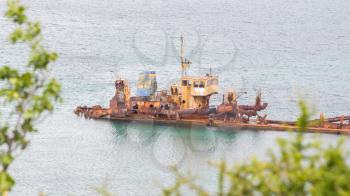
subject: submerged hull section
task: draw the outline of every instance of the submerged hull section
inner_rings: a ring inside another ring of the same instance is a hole
[[[187,117],[180,119],[170,112],[161,114],[157,117],[144,114],[134,114],[131,112],[126,114],[114,115],[112,116],[108,114],[108,109],[97,106],[91,107],[83,107],[79,106],[74,111],[77,115],[85,117],[99,120],[122,121],[135,121],[145,123],[153,123],[177,126],[207,126],[223,128],[226,130],[259,130],[264,131],[268,130],[275,131],[297,131],[298,129],[296,122],[290,122],[270,120],[266,120],[263,122],[241,122],[237,121],[216,119],[215,116],[201,114],[195,111],[187,111]],[[350,116],[342,116],[333,118],[325,119],[322,124],[318,119],[310,121],[309,124],[308,132],[328,133],[337,134],[350,134]],[[343,122],[347,121],[347,123]]]

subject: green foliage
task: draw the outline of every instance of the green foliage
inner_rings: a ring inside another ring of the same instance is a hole
[[[7,172],[1,171],[0,174],[0,191],[1,189],[3,194],[6,190],[10,190],[13,185],[14,185],[14,181],[13,179]]]
[[[350,195],[350,165],[348,161],[348,152],[344,152],[343,147],[344,140],[340,139],[336,145],[331,145],[325,146],[315,139],[311,140],[306,140],[301,132],[306,130],[310,116],[308,109],[305,103],[301,101],[299,103],[301,114],[298,120],[299,131],[292,140],[284,139],[278,139],[277,142],[279,148],[277,152],[269,151],[267,161],[253,159],[246,163],[228,167],[224,161],[214,164],[218,169],[218,186],[217,195]],[[199,195],[210,195],[208,191],[195,184],[194,180],[185,176],[181,175],[179,171],[175,169],[176,181],[174,185],[163,190],[163,195],[181,195],[181,189],[185,186],[194,191]]]
[[[6,112],[1,111],[2,114],[8,114],[8,121],[0,121],[0,162],[1,166],[0,171],[0,192],[3,194],[10,191],[15,182],[9,174],[8,169],[14,159],[15,155],[21,150],[25,149],[29,142],[26,134],[36,131],[34,124],[40,117],[48,112],[53,111],[53,104],[60,99],[59,95],[61,88],[59,83],[56,79],[48,77],[48,69],[49,64],[57,59],[57,54],[46,50],[41,44],[42,37],[40,24],[29,20],[25,13],[25,7],[21,4],[19,0],[7,0],[8,9],[5,14],[7,18],[16,24],[15,30],[10,34],[9,39],[13,44],[22,43],[29,45],[30,55],[28,64],[20,71],[10,66],[0,66],[0,97],[3,105],[7,108],[14,106],[10,112]]]
[[[209,194],[207,191],[200,186],[193,182],[195,178],[191,175],[187,176],[181,174],[177,169],[178,168],[173,168],[173,172],[175,173],[176,177],[176,181],[174,185],[163,190],[163,195],[169,196],[172,195],[181,195],[181,188],[186,185],[190,190],[194,191],[197,195],[204,196],[208,196]]]
[[[108,186],[107,182],[104,182],[101,186],[93,188],[93,189],[98,195],[105,196],[112,196],[115,194],[113,194],[108,190]]]

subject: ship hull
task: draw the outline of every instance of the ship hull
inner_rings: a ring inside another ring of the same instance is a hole
[[[134,115],[136,116],[118,117],[109,117],[107,116],[95,118],[92,119],[101,120],[106,120],[114,122],[137,122],[141,123],[165,125],[176,126],[184,126],[207,127],[212,127],[223,128],[227,131],[242,131],[246,130],[265,131],[286,131],[284,132],[293,131],[298,131],[298,127],[294,125],[282,124],[267,124],[247,123],[231,122],[227,122],[220,120],[216,120],[211,124],[209,126],[208,120],[203,120],[199,119],[193,120],[187,119],[175,120],[159,119],[153,118],[149,118],[142,116]],[[350,134],[350,128],[347,124],[344,129],[335,128],[313,127],[309,127],[306,132],[317,133],[342,134]]]

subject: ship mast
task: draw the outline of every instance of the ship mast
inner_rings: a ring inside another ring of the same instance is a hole
[[[183,41],[184,39],[182,33],[180,39],[181,41],[180,56],[181,63],[182,77],[187,75],[187,70],[189,66],[192,63],[189,60],[183,57]]]
[[[182,33],[180,39],[181,43],[180,54],[181,68],[182,72],[182,76],[184,76],[184,66],[183,51],[183,36]]]

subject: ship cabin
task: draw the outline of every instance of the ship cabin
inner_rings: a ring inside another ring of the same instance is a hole
[[[180,104],[182,109],[204,109],[204,110],[209,108],[209,104],[210,96],[214,94],[217,94],[219,89],[218,84],[218,77],[207,74],[206,76],[185,76],[181,77],[181,100]]]
[[[118,114],[122,112],[122,110],[123,110],[129,107],[130,91],[127,81],[122,79],[117,79],[115,82],[115,93],[114,97],[110,100],[110,109],[111,114]]]

